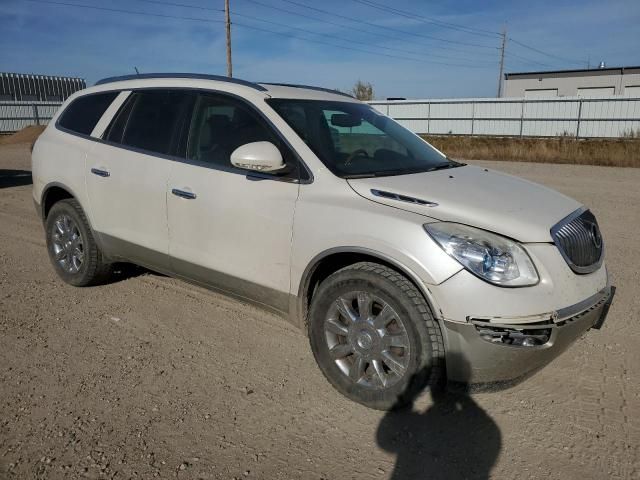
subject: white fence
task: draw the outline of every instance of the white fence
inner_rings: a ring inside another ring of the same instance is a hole
[[[507,136],[528,136],[539,137],[570,136],[578,138],[607,137],[621,137],[640,134],[640,98],[624,98],[618,97],[590,98],[564,97],[546,99],[512,98],[498,99],[492,98],[431,100],[374,101],[369,103],[379,111],[393,118],[403,125],[416,133],[429,134],[484,135]]]
[[[493,99],[480,98],[476,99],[387,101],[370,101],[372,106],[383,113],[390,116],[414,132],[425,134],[488,135],[503,136],[528,136],[539,137],[570,136],[578,138],[611,137],[621,137],[640,134],[640,98],[609,97],[605,98],[575,98],[564,97],[549,99],[525,99],[521,98]],[[0,101],[0,133],[11,133],[30,125],[46,125],[60,106],[61,102],[22,102]]]
[[[4,134],[8,133],[12,133],[30,125],[46,125],[51,119],[62,103],[60,102],[30,102],[0,101],[0,133]]]

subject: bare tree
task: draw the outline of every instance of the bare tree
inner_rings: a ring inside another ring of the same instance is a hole
[[[358,80],[352,89],[352,93],[358,100],[365,101],[369,101],[374,99],[374,95],[373,86],[369,83]]]

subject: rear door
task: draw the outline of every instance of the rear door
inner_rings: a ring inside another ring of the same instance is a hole
[[[122,257],[140,264],[165,270],[169,269],[166,198],[167,184],[172,159],[177,155],[186,113],[190,108],[193,95],[185,91],[165,89],[151,89],[132,92],[113,119],[103,136],[104,142],[95,142],[87,158],[87,187],[92,213],[93,227],[100,236],[108,253]]]
[[[194,109],[184,162],[171,164],[167,202],[168,208],[170,247],[173,270],[180,275],[234,294],[257,301],[283,311],[287,311],[290,276],[290,259],[293,217],[299,187],[300,165],[289,148],[282,143],[274,131],[254,108],[240,100],[220,94],[200,93]],[[279,148],[288,166],[287,170],[278,175],[254,174],[230,165],[230,155],[234,149],[244,144],[258,141],[270,141]]]

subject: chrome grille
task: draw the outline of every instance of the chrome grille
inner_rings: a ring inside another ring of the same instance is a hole
[[[551,230],[551,235],[558,249],[573,271],[580,274],[590,273],[598,269],[601,265],[604,251],[604,245],[596,218],[590,211],[581,209],[573,213],[558,223]]]

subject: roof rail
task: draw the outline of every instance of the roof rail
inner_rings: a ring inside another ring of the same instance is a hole
[[[347,93],[338,90],[320,87],[297,84],[277,83],[263,82],[259,82],[260,86],[261,85],[284,86],[285,87],[299,88],[312,90],[325,92],[348,97],[351,98],[356,98],[351,95]]]
[[[95,85],[100,85],[108,83],[132,80],[141,79],[160,79],[181,78],[211,80],[237,84],[249,87],[259,91],[266,91],[267,89],[259,84],[239,79],[224,76],[204,74],[184,73],[146,73],[144,74],[136,74],[110,77],[102,79],[96,82]]]

